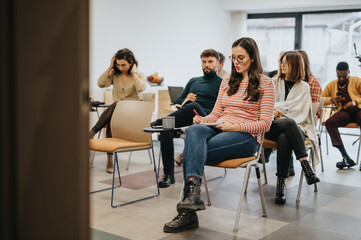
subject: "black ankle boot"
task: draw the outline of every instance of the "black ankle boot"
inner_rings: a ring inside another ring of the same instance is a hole
[[[200,184],[201,186],[200,179],[199,179],[195,177],[190,177],[187,182],[185,188],[186,193],[186,197],[183,201],[178,203],[177,206],[177,211],[180,212],[191,212],[205,209],[205,205],[201,198],[200,197]]]
[[[288,173],[289,178],[291,176],[295,176],[295,174],[293,162],[293,158],[292,156],[289,164]]]
[[[320,182],[319,178],[317,177],[310,166],[308,161],[307,160],[303,160],[302,162],[301,160],[301,164],[303,171],[304,171],[306,180],[309,186],[310,185],[319,182]]]
[[[276,194],[275,201],[276,204],[284,204],[286,203],[285,190],[285,179],[283,178],[278,177],[277,182]]]
[[[194,228],[196,228],[199,226],[197,214],[194,212],[189,212],[185,213],[178,213],[178,215],[170,222],[165,224],[163,228],[164,233],[165,232],[172,233],[180,232]]]

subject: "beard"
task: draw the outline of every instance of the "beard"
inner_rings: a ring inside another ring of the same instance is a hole
[[[216,74],[216,68],[211,69],[209,68],[205,68],[204,67],[203,72],[205,76],[209,76],[214,75],[215,72]],[[207,69],[208,69],[208,71],[204,70]]]

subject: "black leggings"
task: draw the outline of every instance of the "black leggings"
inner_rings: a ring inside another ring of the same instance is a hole
[[[289,118],[278,118],[272,122],[271,128],[265,135],[266,139],[272,140],[277,142],[277,176],[286,178],[288,175],[288,169],[292,152],[293,151],[298,159],[308,156],[304,142],[304,134],[293,119]]]

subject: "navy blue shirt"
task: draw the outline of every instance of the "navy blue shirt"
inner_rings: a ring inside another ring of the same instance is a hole
[[[196,101],[204,110],[208,114],[210,114],[213,108],[217,98],[219,90],[220,85],[223,79],[215,73],[210,75],[198,77],[193,78],[189,80],[181,94],[177,100],[175,104],[182,104],[185,99],[189,93],[193,93],[197,95],[196,97]]]

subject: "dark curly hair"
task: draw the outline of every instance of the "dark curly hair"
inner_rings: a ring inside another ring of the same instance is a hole
[[[132,65],[134,63],[138,68],[138,61],[136,60],[132,51],[126,48],[119,50],[115,55],[115,59],[120,60],[125,60],[130,64]],[[113,68],[114,71],[114,74],[117,75],[121,74],[121,71],[115,66],[115,62]],[[132,73],[131,72],[131,66],[128,71],[128,74]]]
[[[260,97],[261,93],[259,89],[258,90],[259,84],[259,80],[263,71],[260,59],[258,47],[255,41],[251,38],[247,37],[244,37],[237,40],[233,43],[232,48],[239,46],[245,49],[250,57],[252,61],[248,73],[249,81],[247,89],[247,94],[244,100],[253,101],[258,101]],[[232,60],[232,70],[229,82],[229,88],[227,94],[230,96],[236,93],[243,78],[243,74],[237,72]]]

